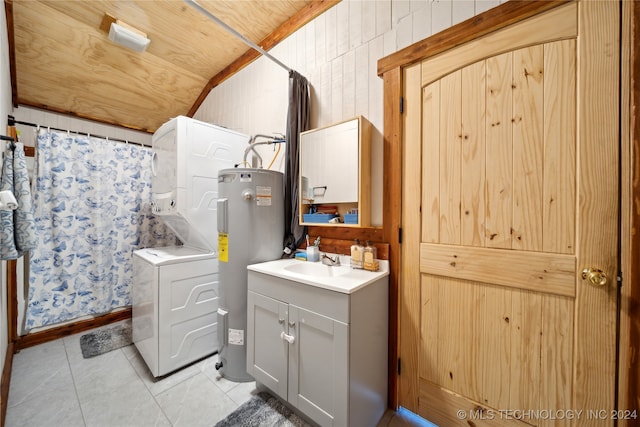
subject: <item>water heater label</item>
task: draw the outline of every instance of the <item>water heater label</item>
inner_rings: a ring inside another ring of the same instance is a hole
[[[228,262],[228,234],[224,233],[218,233],[218,257],[219,261],[224,262]]]
[[[258,206],[271,206],[272,202],[272,191],[271,187],[263,186],[256,186],[256,200]]]
[[[244,330],[240,329],[235,329],[229,328],[228,333],[228,342],[229,344],[238,345],[244,345]]]

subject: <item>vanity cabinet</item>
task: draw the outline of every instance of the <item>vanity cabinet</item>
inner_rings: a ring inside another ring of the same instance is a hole
[[[333,291],[249,270],[248,280],[247,370],[259,384],[265,386],[291,406],[321,426],[375,426],[385,412],[387,399],[387,316],[388,277],[384,277],[350,294]]]
[[[315,225],[370,226],[370,199],[371,187],[370,183],[371,167],[371,125],[362,115],[355,118],[321,128],[301,132],[299,153],[300,169],[299,195],[300,205],[300,223],[304,225]],[[328,223],[319,216],[307,215],[316,208],[320,211],[322,206],[335,208],[343,222],[339,224]]]

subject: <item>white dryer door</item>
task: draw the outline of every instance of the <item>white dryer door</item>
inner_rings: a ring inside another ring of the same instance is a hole
[[[211,259],[200,260],[159,266],[159,273],[159,375],[164,375],[213,353],[218,350],[217,325],[217,311],[219,303],[219,284],[217,260]]]

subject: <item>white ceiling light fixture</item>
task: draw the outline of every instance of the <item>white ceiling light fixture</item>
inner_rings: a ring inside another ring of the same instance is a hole
[[[128,48],[137,52],[142,52],[146,50],[150,43],[150,39],[142,32],[119,20],[111,23],[109,31],[109,39],[115,43]]]

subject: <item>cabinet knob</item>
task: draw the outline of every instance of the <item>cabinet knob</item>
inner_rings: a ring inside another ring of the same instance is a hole
[[[285,319],[283,318],[279,318],[278,321],[279,323],[283,324],[285,321]]]
[[[282,339],[286,341],[290,344],[293,344],[295,341],[295,337],[291,335],[286,334],[283,332],[282,331],[280,335],[281,339]]]
[[[289,321],[288,324],[290,327],[295,327],[296,322],[294,321]]]

